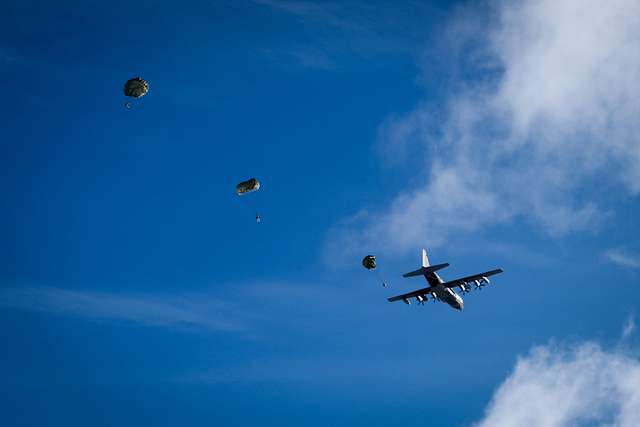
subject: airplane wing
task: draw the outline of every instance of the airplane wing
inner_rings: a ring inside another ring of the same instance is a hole
[[[451,281],[443,283],[443,286],[450,288],[457,287],[464,284],[467,284],[476,280],[480,280],[503,272],[502,268],[493,270],[473,275],[461,278]],[[412,298],[416,298],[419,296],[428,296],[433,290],[431,286],[417,290],[388,298],[388,302],[393,302],[403,300],[406,302]]]
[[[432,291],[430,287],[425,288],[421,289],[415,291],[400,295],[388,298],[388,301],[391,302],[402,300],[408,300],[415,297],[420,296],[424,296],[422,295],[428,294]]]
[[[489,271],[469,276],[453,280],[453,281],[446,282],[442,285],[448,288],[458,287],[458,286],[472,282],[476,280],[480,280],[487,277],[498,274],[503,272],[502,268]]]

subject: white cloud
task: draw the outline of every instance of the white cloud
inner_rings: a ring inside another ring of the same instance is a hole
[[[637,426],[640,419],[640,361],[636,358],[617,352],[606,352],[596,344],[587,343],[572,347],[559,347],[552,345],[534,348],[528,355],[519,359],[514,370],[495,393],[483,419],[474,426],[479,427],[509,427],[514,426],[527,427],[567,427],[592,426],[625,427]]]
[[[626,252],[625,250],[618,248],[607,250],[604,254],[605,259],[611,262],[624,267],[633,268],[640,268],[640,256]]]
[[[200,298],[193,297],[160,297],[137,295],[118,295],[103,293],[84,292],[46,287],[36,288],[13,288],[0,291],[0,306],[29,310],[64,314],[98,320],[113,320],[131,322],[148,326],[175,328],[194,328],[223,331],[231,331],[240,329],[240,325],[226,314],[231,310],[227,310],[220,304],[208,298],[204,304]]]
[[[426,102],[408,115],[386,121],[381,132],[381,151],[387,152],[412,146],[420,146],[425,160],[418,172],[423,184],[399,194],[388,209],[374,213],[360,213],[357,222],[361,227],[344,231],[352,245],[369,246],[376,244],[397,251],[405,251],[425,243],[436,245],[454,233],[473,231],[492,224],[523,218],[551,235],[557,235],[596,226],[608,212],[605,200],[596,198],[588,189],[622,189],[633,196],[640,192],[640,85],[640,4],[635,0],[616,0],[609,2],[590,0],[525,0],[497,3],[496,16],[485,29],[466,14],[451,25],[455,32],[449,35],[459,47],[450,49],[474,60],[461,59],[464,67],[474,67],[475,80],[456,78],[452,85],[454,92],[447,101],[445,111],[435,109]]]

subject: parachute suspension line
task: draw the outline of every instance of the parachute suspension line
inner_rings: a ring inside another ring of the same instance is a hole
[[[387,282],[383,278],[380,272],[377,264],[375,255],[366,255],[362,260],[362,264],[364,268],[370,271],[373,270],[377,278],[381,283],[383,287],[387,287]]]
[[[256,223],[260,224],[262,219],[258,206],[257,199],[255,196],[258,196],[257,193],[256,195],[252,195],[255,197],[250,197],[251,201],[250,199],[249,205],[251,210],[255,215],[255,219]]]

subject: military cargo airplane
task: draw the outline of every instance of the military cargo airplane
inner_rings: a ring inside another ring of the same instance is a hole
[[[458,288],[461,293],[469,293],[473,286],[480,291],[485,285],[490,283],[488,277],[497,274],[502,273],[503,269],[497,269],[469,276],[446,282],[435,272],[449,266],[449,262],[435,265],[430,265],[426,250],[422,248],[422,268],[403,275],[404,278],[419,276],[424,276],[429,286],[425,288],[404,294],[388,298],[388,301],[392,302],[401,300],[410,305],[410,299],[415,298],[420,305],[429,300],[445,302],[457,310],[463,310],[464,302],[461,296],[454,292],[453,288]]]

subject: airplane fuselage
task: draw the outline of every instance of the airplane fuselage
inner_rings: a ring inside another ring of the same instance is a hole
[[[446,287],[442,285],[444,282],[436,272],[432,272],[424,276],[431,288],[432,293],[441,301],[445,302],[452,307],[458,310],[462,310],[464,306],[464,302],[462,298],[451,289]]]

